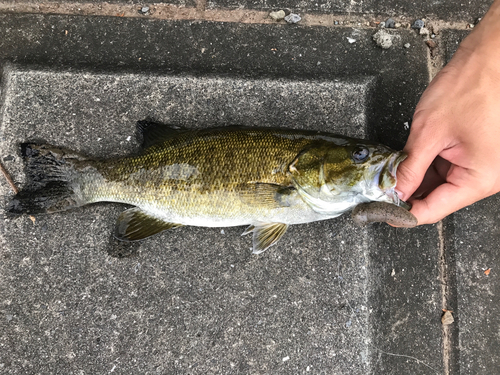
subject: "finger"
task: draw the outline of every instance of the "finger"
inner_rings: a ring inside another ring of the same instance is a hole
[[[413,194],[411,198],[421,199],[426,197],[429,193],[435,189],[440,185],[446,182],[446,177],[450,168],[451,163],[444,159],[438,156],[433,162],[427,171],[421,184]]]
[[[400,194],[400,198],[407,200],[421,184],[430,165],[445,147],[447,137],[443,137],[441,124],[436,120],[430,119],[424,110],[414,114],[414,121],[404,151],[408,154],[408,158],[399,165],[397,172],[397,185],[396,189]]]
[[[411,200],[412,208],[410,212],[417,218],[419,225],[424,224],[429,224],[434,223],[442,219],[452,213],[477,201],[483,197],[478,195],[476,189],[468,187],[458,186],[450,183],[446,183],[439,186],[426,197],[421,200]]]
[[[397,172],[397,182],[396,189],[400,198],[407,201],[422,183],[429,167],[439,151],[429,152],[427,151],[423,153],[415,152],[408,152],[409,155],[407,159],[402,162],[398,167]]]

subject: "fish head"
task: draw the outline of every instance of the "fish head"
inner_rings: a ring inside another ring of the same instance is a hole
[[[289,168],[294,185],[301,196],[315,211],[330,215],[339,215],[360,203],[375,201],[387,202],[398,205],[402,203],[394,189],[397,183],[396,176],[397,166],[408,156],[400,151],[395,151],[383,145],[360,140],[350,139],[343,144],[329,144],[311,148],[298,155]]]

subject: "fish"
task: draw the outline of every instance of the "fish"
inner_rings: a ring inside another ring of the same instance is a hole
[[[381,202],[404,207],[395,190],[397,166],[406,158],[406,154],[378,143],[319,131],[235,126],[199,129],[183,129],[147,120],[137,122],[137,132],[142,144],[141,150],[134,155],[106,160],[90,157],[62,147],[36,143],[23,143],[21,149],[25,163],[26,182],[21,190],[13,196],[6,209],[10,214],[47,214],[64,211],[98,202],[115,202],[133,205],[118,216],[114,232],[115,238],[125,241],[139,241],[164,231],[184,226],[219,227],[248,226],[242,235],[253,234],[252,253],[259,254],[278,242],[289,226],[334,218],[364,202]]]

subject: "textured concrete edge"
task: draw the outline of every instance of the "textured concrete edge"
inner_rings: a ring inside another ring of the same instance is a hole
[[[5,104],[7,88],[8,74],[8,69],[10,68],[10,64],[1,64],[0,60],[0,129],[0,143],[4,138],[4,128]],[[8,178],[11,178],[9,171],[5,168],[3,160],[3,155],[0,154],[0,164],[2,171],[0,171],[0,192],[5,187],[6,194],[0,194],[0,220],[5,220],[5,210],[4,208],[7,202],[9,195],[12,191],[12,189],[9,193]],[[2,248],[5,248],[5,236],[2,234],[5,227],[4,225],[0,225],[0,244]]]
[[[237,73],[225,73],[212,72],[202,73],[192,72],[188,73],[184,72],[159,72],[150,68],[140,69],[112,67],[95,67],[88,65],[77,67],[71,67],[66,64],[55,67],[42,64],[34,64],[30,63],[26,64],[0,61],[0,130],[2,130],[3,120],[3,113],[11,75],[15,73],[26,73],[35,71],[40,73],[59,74],[85,74],[109,76],[121,76],[125,75],[140,76],[146,75],[150,77],[183,77],[195,79],[202,78],[210,80],[219,79],[228,79],[255,82],[293,82],[302,83],[309,82],[318,84],[327,83],[334,83],[340,85],[362,85],[367,87],[364,99],[369,105],[368,109],[373,109],[373,104],[371,101],[376,90],[379,79],[372,75],[367,75],[357,74],[346,78],[334,76],[330,79],[325,77],[313,78],[303,78],[295,76],[289,77],[275,77],[265,75],[261,77],[245,77]],[[369,135],[369,129],[364,129],[365,133]]]
[[[2,62],[0,59],[0,142],[4,137],[4,119],[5,113],[8,84],[11,70],[13,66],[12,64],[7,62]],[[0,158],[0,164],[2,161]]]

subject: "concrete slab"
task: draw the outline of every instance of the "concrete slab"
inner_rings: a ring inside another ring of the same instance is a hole
[[[207,7],[212,9],[225,8],[239,9],[244,8],[263,10],[274,10],[285,9],[294,12],[311,12],[341,14],[348,14],[355,13],[370,14],[374,17],[380,17],[380,15],[395,16],[399,17],[404,16],[410,17],[410,21],[430,16],[445,20],[468,20],[472,22],[479,17],[484,15],[493,1],[492,0],[482,1],[477,0],[468,2],[454,1],[416,2],[404,1],[386,0],[380,1],[376,0],[360,1],[338,1],[324,0],[309,2],[294,0],[284,2],[277,0],[208,0]]]
[[[500,279],[498,275],[500,268],[500,258],[498,249],[500,248],[500,231],[497,226],[500,203],[500,197],[497,195],[479,202],[458,212],[454,216],[453,229],[453,251],[456,266],[455,283],[457,290],[457,296],[456,305],[450,307],[454,312],[458,327],[458,346],[460,369],[460,374],[494,373],[500,367]]]
[[[369,350],[365,328],[368,324],[366,231],[358,229],[346,218],[330,223],[293,228],[285,240],[264,258],[251,255],[249,238],[239,236],[244,228],[214,229],[186,228],[140,243],[138,257],[121,263],[106,256],[115,241],[108,241],[119,206],[99,205],[68,213],[37,217],[34,225],[28,217],[4,221],[3,250],[9,257],[0,270],[5,281],[1,300],[7,301],[9,337],[17,330],[23,338],[38,337],[49,346],[52,339],[56,345],[46,360],[23,364],[25,347],[22,343],[9,353],[12,367],[39,371],[47,366],[60,369],[70,357],[73,365],[89,365],[85,358],[95,349],[86,347],[97,339],[103,359],[91,367],[96,372],[109,371],[114,364],[124,372],[138,371],[132,360],[143,353],[159,351],[158,359],[147,365],[163,366],[171,362],[164,370],[192,369],[200,374],[226,372],[234,366],[242,371],[304,371],[308,368],[359,373],[369,369]],[[122,155],[134,149],[134,121],[152,115],[155,119],[178,125],[289,125],[297,121],[300,128],[338,131],[355,136],[364,136],[372,78],[325,82],[138,75],[117,75],[21,70],[9,68],[3,78],[5,105],[3,106],[1,154],[15,159],[7,163],[16,181],[22,181],[18,143],[35,138],[102,157]],[[114,347],[124,345],[132,336],[135,342],[124,363],[115,362]],[[85,327],[80,341],[68,332],[83,323]],[[154,329],[161,319],[166,320],[161,332],[145,333]],[[222,351],[226,354],[223,360],[209,361]],[[172,343],[161,349],[157,346],[163,341]],[[331,253],[332,242],[339,246],[335,253]],[[32,324],[43,319],[42,329]],[[44,353],[37,348],[34,355],[43,357]],[[41,284],[50,285],[43,293]],[[322,283],[331,284],[325,288],[318,286]]]
[[[2,313],[0,342],[3,368],[10,372],[84,372],[235,373],[436,373],[442,369],[440,316],[438,232],[434,226],[409,231],[380,225],[364,230],[354,227],[348,218],[294,227],[278,246],[256,258],[249,253],[249,239],[239,237],[241,229],[185,228],[131,247],[120,247],[110,237],[115,218],[124,207],[102,204],[59,215],[37,217],[35,223],[26,218],[7,221],[1,230],[3,262],[0,269]],[[151,114],[158,119],[186,124],[198,118],[197,126],[240,121],[251,124],[287,124],[276,110],[287,112],[293,127],[310,126],[362,135],[402,148],[413,109],[427,82],[426,45],[412,30],[395,31],[395,45],[386,51],[374,44],[371,30],[290,27],[277,25],[249,25],[202,22],[179,22],[96,17],[20,16],[0,16],[5,27],[0,30],[0,60],[54,67],[52,71],[26,68],[11,69],[2,79],[2,160],[20,182],[20,159],[12,141],[33,135],[101,156],[124,154],[134,150],[133,126],[136,119]],[[284,90],[288,95],[280,105],[272,95]],[[242,87],[245,83],[252,91],[248,99]],[[9,188],[1,181],[2,194],[7,194]],[[234,93],[230,98],[220,94],[220,90]],[[108,254],[130,256],[123,259],[112,258]]]

